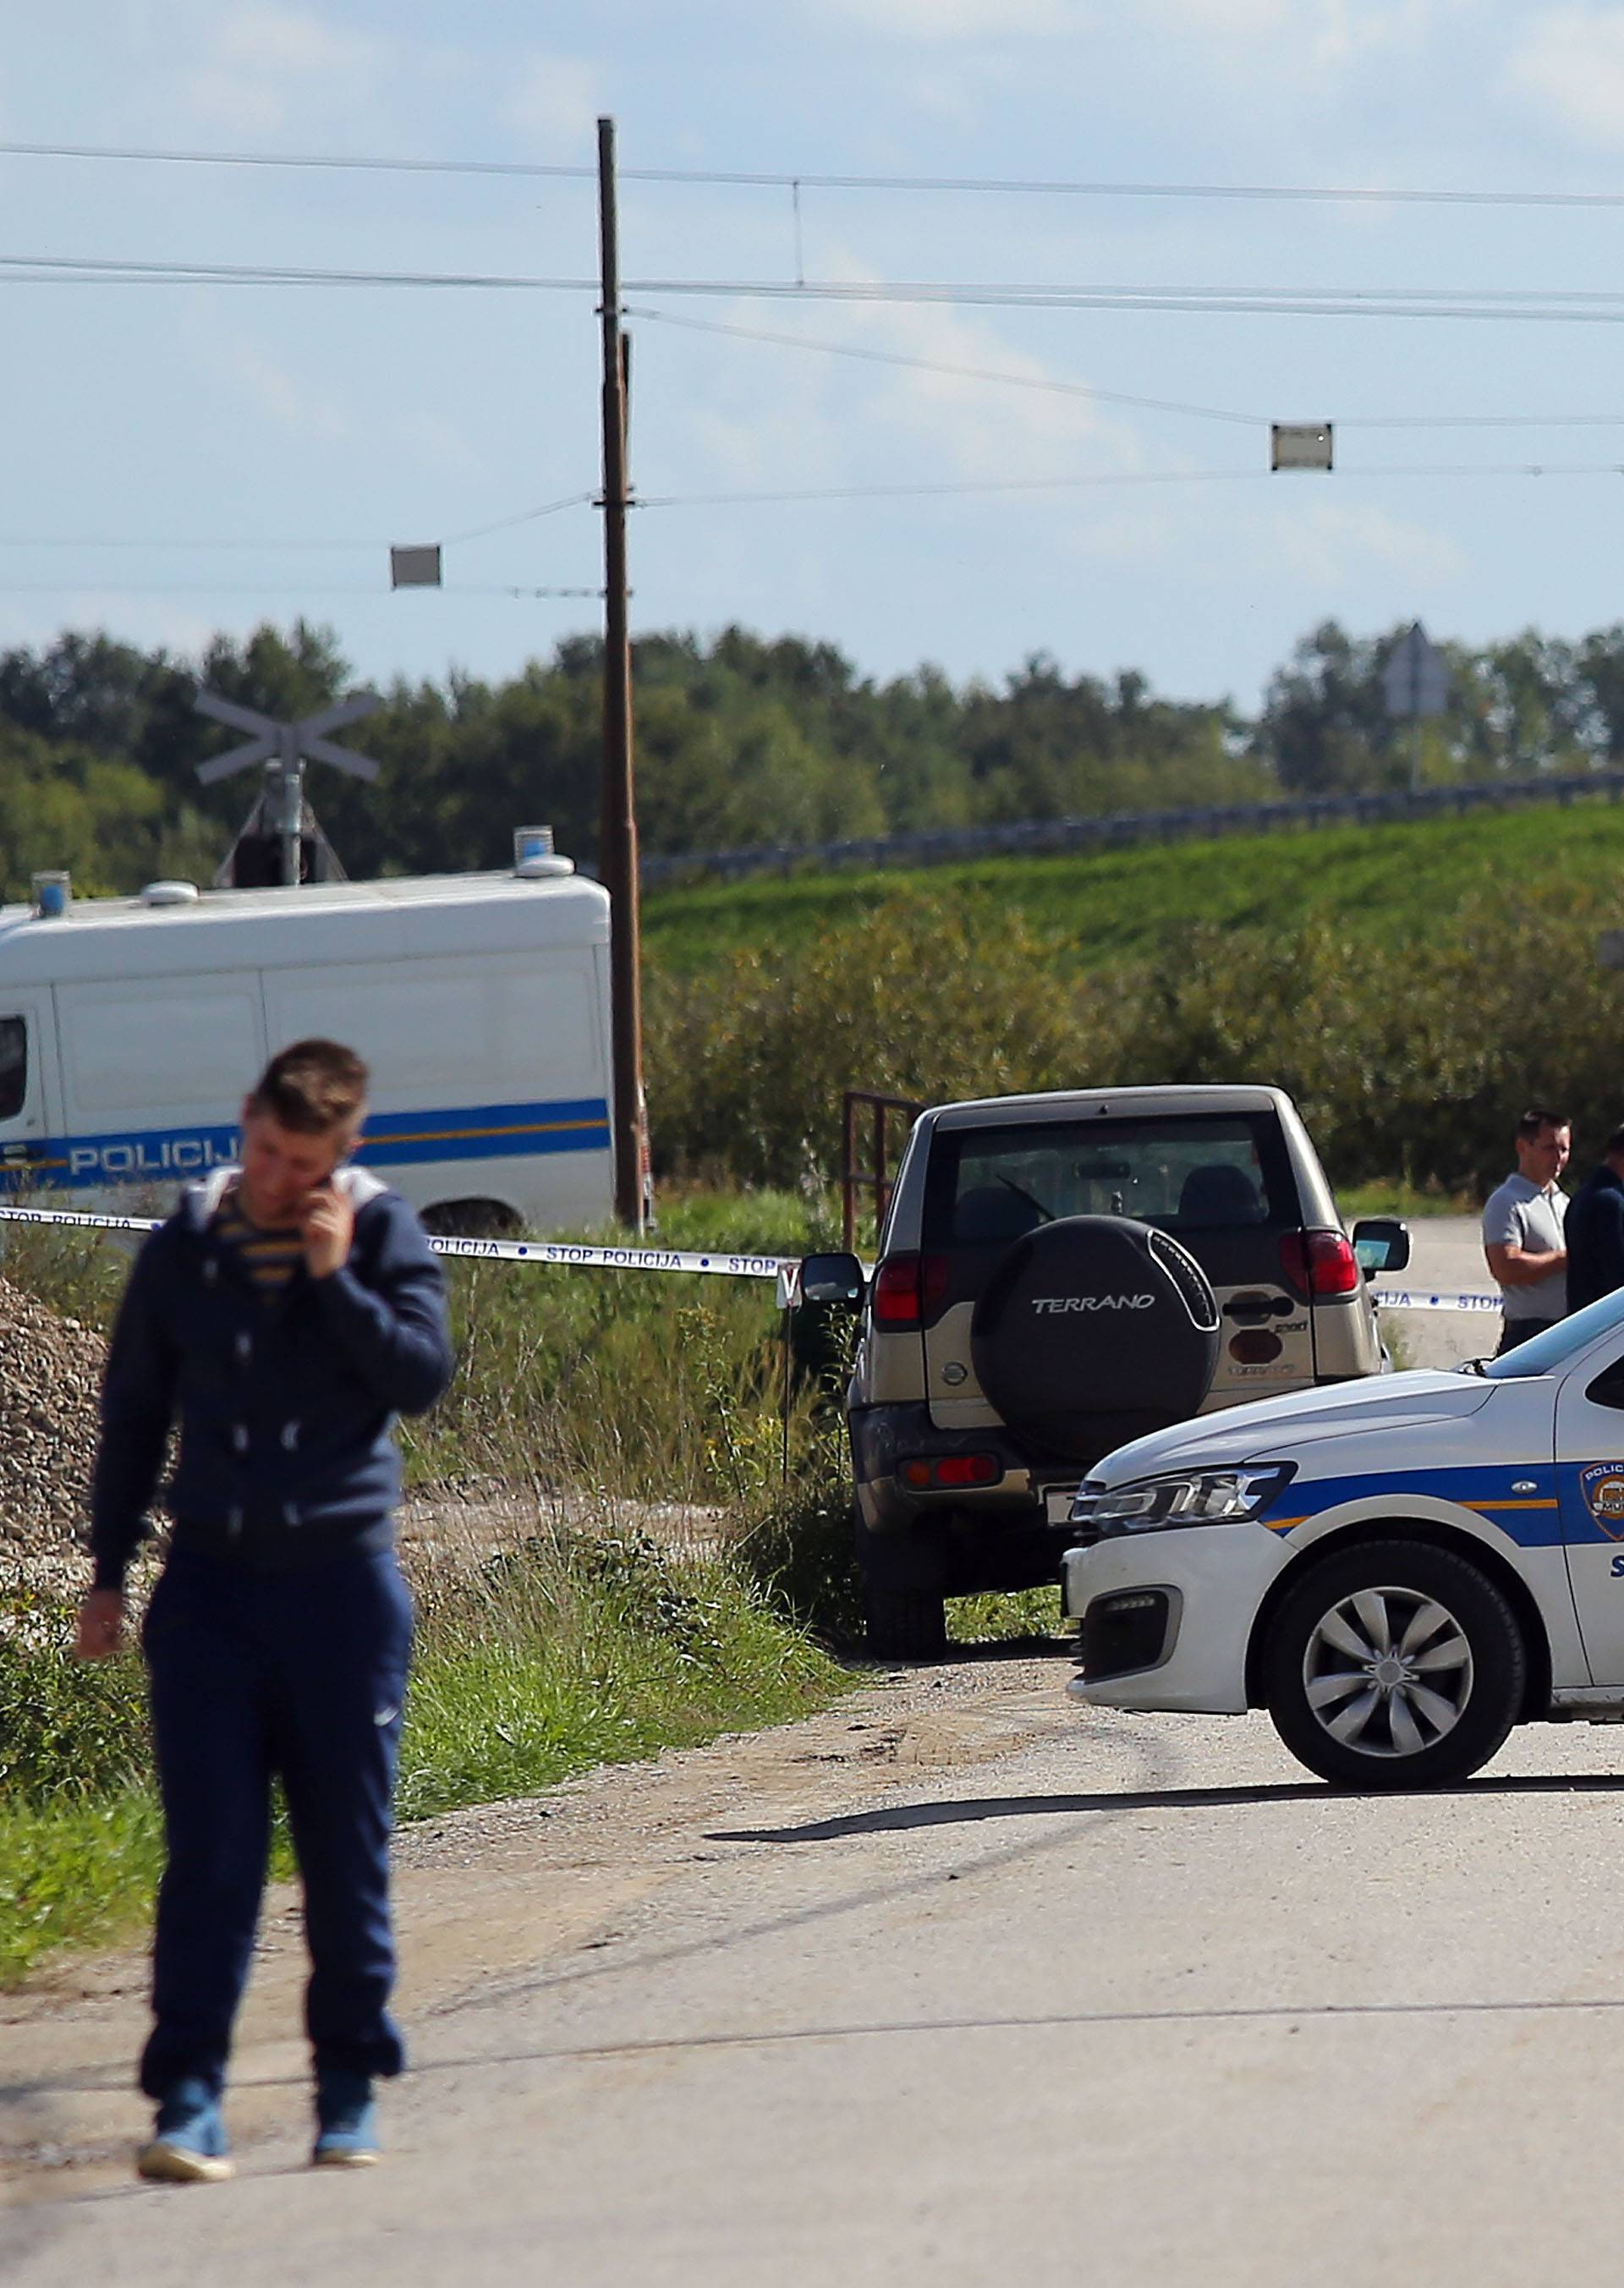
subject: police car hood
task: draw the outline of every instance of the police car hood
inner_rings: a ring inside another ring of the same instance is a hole
[[[1188,1420],[1116,1450],[1090,1473],[1090,1482],[1106,1486],[1191,1466],[1221,1468],[1280,1457],[1309,1443],[1469,1417],[1509,1385],[1453,1371],[1413,1370],[1250,1402]]]

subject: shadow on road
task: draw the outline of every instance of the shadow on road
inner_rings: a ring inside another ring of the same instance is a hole
[[[1041,1658],[1069,1661],[1075,1656],[1077,1641],[1074,1636],[1032,1631],[1029,1633],[962,1642],[950,1642],[945,1650],[921,1661],[879,1660],[871,1656],[860,1643],[841,1648],[839,1655],[847,1667],[886,1673],[915,1673],[942,1668],[953,1668]]]
[[[1311,1781],[1288,1784],[1007,1797],[904,1804],[778,1829],[711,1831],[705,1839],[716,1842],[798,1843],[832,1840],[852,1836],[1030,1816],[1265,1805],[1328,1799],[1341,1791]],[[1362,1799],[1373,1806],[1392,1798],[1617,1793],[1624,1792],[1624,1774],[1490,1777],[1472,1780],[1455,1789],[1392,1790]]]

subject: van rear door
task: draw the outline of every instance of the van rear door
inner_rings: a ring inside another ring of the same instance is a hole
[[[0,985],[0,1185],[8,1192],[24,1193],[52,1188],[66,1182],[53,1010],[49,988],[10,988]]]

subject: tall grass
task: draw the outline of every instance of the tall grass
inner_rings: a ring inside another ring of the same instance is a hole
[[[407,1820],[545,1786],[571,1772],[806,1712],[840,1692],[848,1680],[811,1633],[835,1638],[856,1619],[842,1446],[830,1374],[821,1381],[788,1359],[770,1283],[456,1262],[448,1267],[459,1367],[443,1406],[404,1434],[411,1482],[426,1495],[458,1488],[469,1499],[435,1501],[403,1553],[419,1609],[418,1653],[402,1739],[399,1812]],[[162,1858],[139,1664],[133,1652],[91,1667],[71,1660],[72,1608],[20,1589],[0,1601],[0,1982],[13,1981],[54,1947],[130,1935],[147,1917]],[[675,1246],[791,1254],[832,1237],[827,1207],[793,1195],[690,1201],[667,1209],[663,1235]],[[82,1234],[28,1227],[4,1259],[7,1275],[91,1323],[108,1323],[126,1267]]]
[[[574,1771],[808,1713],[845,1688],[845,1672],[722,1557],[674,1554],[649,1540],[542,1531],[482,1562],[420,1580],[418,1648],[402,1736],[398,1808],[403,1822],[544,1788]],[[84,1667],[69,1656],[74,1609],[65,1602],[30,1600],[22,1628],[0,1629],[0,1985],[13,1982],[56,1947],[128,1936],[147,1919],[163,1858],[139,1663],[131,1649],[109,1663]],[[291,1870],[284,1838],[274,1871]]]

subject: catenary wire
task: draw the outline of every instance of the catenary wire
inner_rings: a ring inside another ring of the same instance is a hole
[[[92,574],[76,581],[38,582],[0,582],[0,594],[203,594],[303,597],[346,595],[386,597],[395,592],[432,592],[462,597],[537,599],[601,599],[605,592],[600,587],[543,587],[517,584],[447,584],[399,591],[374,583],[327,584],[313,585],[255,583],[220,583],[211,580],[147,583],[105,582]]]
[[[617,169],[621,180],[709,187],[913,193],[1187,200],[1411,203],[1544,209],[1617,209],[1624,206],[1624,192],[1545,192],[1413,187],[1172,183],[1118,180],[856,174],[621,166]],[[596,180],[596,168],[585,163],[486,161],[361,155],[234,152],[0,140],[0,156],[108,162],[549,179]]]
[[[1102,473],[1015,480],[991,480],[817,489],[639,496],[630,505],[648,509],[1066,490],[1095,487],[1246,481],[1278,482],[1280,473],[1249,468],[1156,472]],[[1624,476],[1624,464],[1599,463],[1495,464],[1406,464],[1340,470],[1336,474],[1346,479],[1541,478],[1557,476]],[[1289,482],[1301,474],[1304,481],[1318,473],[1286,473]]]
[[[256,537],[117,537],[0,535],[0,547],[57,550],[85,549],[264,552],[295,554],[304,552],[373,552],[391,545],[374,538],[362,540]],[[422,544],[444,547],[460,544],[552,515],[568,508],[595,504],[598,495],[586,490]]]
[[[845,343],[835,343],[656,310],[646,306],[626,306],[625,317],[701,332],[1000,385],[1250,426],[1270,426],[1270,417],[1182,401],[1150,398],[1060,379],[968,366]],[[1332,425],[1338,429],[1598,427],[1624,425],[1624,411],[1607,414],[1382,416],[1337,417]]]
[[[446,536],[439,544],[444,546],[456,545],[547,517],[570,508],[594,504],[599,497],[593,490],[587,490],[557,499],[552,502]]]
[[[1251,467],[1146,472],[1098,472],[1008,480],[937,481],[903,484],[631,496],[628,506],[642,510],[1046,492],[1104,487],[1277,481],[1281,473]],[[1624,463],[1412,464],[1342,467],[1333,473],[1342,481],[1624,476]],[[233,546],[235,543],[122,540],[33,541],[0,540],[2,546],[156,548]],[[71,583],[0,583],[0,592],[57,592],[92,588],[100,592],[165,592],[167,584],[123,590],[90,576]],[[539,588],[444,584],[442,593],[600,596],[601,588]],[[178,592],[274,592],[259,582],[234,586],[208,582],[174,584]],[[391,592],[368,584],[354,584],[319,592],[384,593]],[[283,550],[293,544],[246,542],[239,544]],[[314,544],[352,549],[362,544],[347,543]],[[300,587],[282,591],[290,593],[318,592]]]
[[[1588,290],[1424,290],[1059,287],[982,282],[844,282],[652,278],[625,281],[625,293],[835,303],[1241,314],[1613,323],[1624,321],[1624,293]],[[407,272],[74,257],[0,256],[0,282],[374,288],[599,293],[598,280],[506,274]]]
[[[1268,425],[1268,417],[1179,401],[1144,397],[1077,383],[957,364],[856,345],[833,343],[685,316],[638,306],[626,306],[625,318],[669,325],[679,329],[785,346],[891,366],[1146,409],[1198,417],[1245,426]]]

